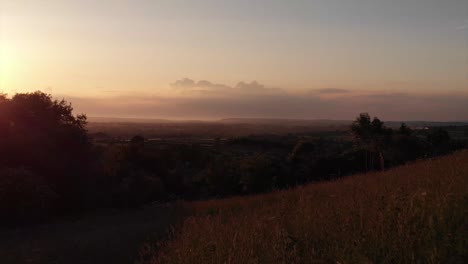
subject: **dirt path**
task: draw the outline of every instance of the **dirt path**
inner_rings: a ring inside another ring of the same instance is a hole
[[[29,263],[34,264],[45,263],[49,264],[76,263],[85,264],[90,263],[103,263],[124,264],[133,263],[137,256],[139,247],[147,240],[156,241],[162,239],[166,236],[168,228],[184,215],[183,210],[174,205],[160,206],[155,205],[132,210],[103,212],[84,216],[79,219],[64,222],[10,230],[0,230],[0,263],[5,264]]]

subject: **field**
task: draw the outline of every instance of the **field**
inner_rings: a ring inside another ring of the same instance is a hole
[[[262,195],[196,202],[186,204],[195,212],[171,236],[169,241],[162,243],[149,243],[141,248],[140,262],[145,263],[463,263],[467,260],[468,238],[466,217],[468,213],[468,152],[464,151],[437,159],[418,162],[379,173],[371,173],[353,176],[331,182],[317,183],[294,189]]]

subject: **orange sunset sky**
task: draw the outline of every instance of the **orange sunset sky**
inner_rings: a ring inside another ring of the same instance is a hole
[[[213,119],[233,117],[306,118],[352,119],[357,113],[367,111],[386,120],[413,120],[468,121],[468,0],[312,0],[308,1],[252,0],[227,0],[83,1],[46,1],[0,0],[0,92],[10,94],[40,90],[72,102],[77,112],[84,112],[89,116],[194,119]]]

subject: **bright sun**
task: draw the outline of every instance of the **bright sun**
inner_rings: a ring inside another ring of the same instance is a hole
[[[11,87],[14,73],[18,70],[18,58],[15,58],[15,52],[13,47],[9,46],[2,42],[0,42],[0,93],[4,93],[11,94],[12,92]]]

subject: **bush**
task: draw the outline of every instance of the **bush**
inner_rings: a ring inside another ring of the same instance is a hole
[[[240,193],[241,189],[240,183],[240,179],[238,162],[231,157],[226,155],[216,159],[212,162],[207,165],[205,170],[201,173],[200,177],[200,181],[199,185],[202,185],[199,189],[203,189],[203,185],[205,185],[207,190],[205,195],[231,195]]]
[[[0,209],[1,221],[8,222],[29,222],[47,217],[53,210],[55,201],[58,197],[56,193],[48,186],[42,178],[27,170],[23,169],[2,169],[0,172]]]
[[[119,206],[136,206],[144,204],[164,197],[164,186],[161,180],[157,177],[141,170],[136,170],[134,171],[129,171],[121,180],[120,184],[115,191],[114,196],[114,203]]]
[[[274,184],[275,173],[273,167],[274,164],[272,162],[267,156],[259,154],[253,157],[248,157],[241,160],[239,165],[240,171],[240,182],[245,193],[251,193],[267,191],[272,189]]]

